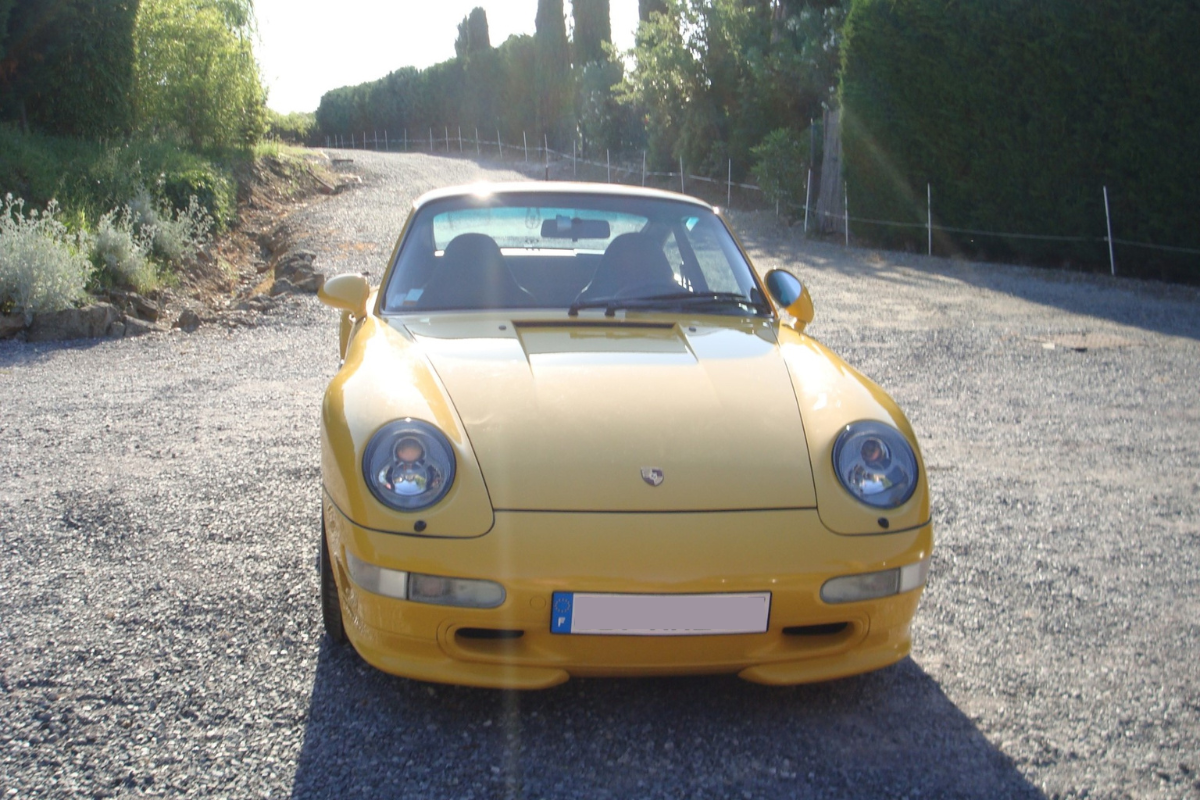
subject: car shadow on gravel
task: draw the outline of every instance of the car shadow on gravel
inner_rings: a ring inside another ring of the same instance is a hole
[[[877,673],[818,685],[781,688],[755,686],[732,677],[602,680],[574,680],[548,691],[517,693],[434,685],[396,678],[371,669],[348,647],[333,646],[323,637],[292,795],[294,800],[356,796],[446,798],[529,797],[641,798],[976,797],[1039,798],[1043,796],[943,693],[937,683],[910,659]]]
[[[744,217],[747,231],[738,230],[753,257],[760,254],[795,268],[803,281],[807,270],[831,270],[853,278],[866,278],[929,292],[933,300],[950,280],[1075,314],[1093,317],[1165,335],[1200,339],[1200,290],[1190,286],[1059,269],[996,264],[861,248],[847,248],[824,242],[805,240],[798,232],[772,227],[758,219]]]

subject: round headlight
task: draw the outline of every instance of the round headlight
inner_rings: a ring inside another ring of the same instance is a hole
[[[373,495],[384,504],[399,511],[416,511],[433,505],[446,494],[454,480],[456,462],[452,445],[436,427],[418,420],[405,419],[388,423],[373,436],[364,452],[363,467],[365,480]]]
[[[910,445],[899,431],[883,423],[872,421],[859,421],[846,426],[839,435],[833,450],[833,467],[842,485],[859,501],[876,508],[895,508],[907,501],[916,490],[918,474],[916,457]]]

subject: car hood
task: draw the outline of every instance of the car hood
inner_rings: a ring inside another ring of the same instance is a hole
[[[768,320],[737,320],[679,325],[672,322],[602,321],[531,322],[428,319],[403,325],[432,364],[467,432],[495,509],[622,512],[814,508],[816,499],[807,448],[793,384]]]

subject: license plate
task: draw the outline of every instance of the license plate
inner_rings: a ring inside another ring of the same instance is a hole
[[[769,592],[717,594],[610,594],[554,592],[552,606],[551,633],[560,634],[670,636],[760,633],[767,631],[771,596]]]

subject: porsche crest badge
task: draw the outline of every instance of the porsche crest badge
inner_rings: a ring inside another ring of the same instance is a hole
[[[656,487],[663,483],[664,477],[663,469],[651,467],[643,467],[641,470],[641,476],[644,481],[651,486]]]

